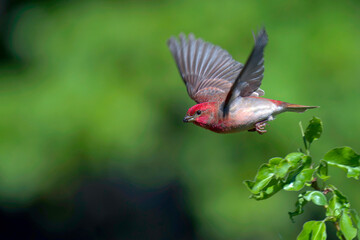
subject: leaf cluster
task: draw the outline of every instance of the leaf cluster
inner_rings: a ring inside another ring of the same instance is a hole
[[[251,193],[250,197],[259,200],[263,200],[272,196],[281,190],[290,191],[301,191],[295,204],[296,208],[295,212],[289,212],[289,216],[292,222],[294,217],[303,213],[305,205],[310,202],[318,206],[323,207],[326,213],[326,217],[321,221],[309,221],[305,223],[302,230],[297,239],[326,239],[327,235],[325,221],[333,222],[337,230],[337,236],[341,239],[353,239],[358,236],[360,229],[360,220],[359,216],[355,210],[350,208],[350,204],[346,196],[334,186],[325,182],[329,179],[328,168],[330,166],[340,168],[346,172],[348,178],[352,178],[359,179],[360,173],[360,156],[351,147],[343,147],[335,148],[326,153],[319,162],[313,162],[310,152],[310,147],[312,143],[320,138],[323,130],[323,124],[319,118],[314,116],[304,132],[300,122],[301,131],[305,149],[288,154],[285,158],[276,157],[261,165],[254,179],[254,180],[243,181]],[[322,182],[323,188],[318,187],[321,180]]]

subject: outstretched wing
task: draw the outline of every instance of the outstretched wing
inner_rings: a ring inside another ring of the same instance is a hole
[[[231,55],[226,51],[210,43],[205,42],[201,39],[195,39],[194,34],[189,34],[188,39],[182,34],[179,35],[180,43],[174,36],[168,40],[168,45],[175,60],[181,76],[186,85],[189,96],[198,103],[212,101],[223,101],[226,97],[237,76],[238,76],[243,66],[242,64],[232,59]]]
[[[263,27],[259,32],[256,38],[254,47],[244,67],[235,81],[227,95],[223,107],[223,114],[224,118],[229,112],[230,106],[235,99],[239,97],[246,97],[251,95],[260,88],[261,82],[263,78],[264,68],[264,49],[268,41],[268,37],[266,32]]]

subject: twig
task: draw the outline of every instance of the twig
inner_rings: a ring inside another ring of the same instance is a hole
[[[317,178],[314,178],[311,182],[311,187],[315,189],[316,190],[323,192],[325,190],[323,190],[319,187],[317,182]]]
[[[334,222],[334,224],[337,230],[340,234],[341,238],[344,240],[346,239],[342,232],[341,233],[341,229],[339,223],[340,222],[335,221],[337,222]]]
[[[309,149],[307,145],[307,143],[304,132],[301,120],[299,123],[299,124],[302,136],[303,141],[305,148],[306,154],[309,155],[310,155],[310,153]]]

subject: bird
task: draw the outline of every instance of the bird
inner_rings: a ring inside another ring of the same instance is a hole
[[[244,65],[234,60],[228,52],[220,47],[212,44],[194,36],[190,33],[187,38],[182,32],[177,39],[174,35],[166,42],[174,59],[182,79],[186,86],[188,94],[197,104],[189,108],[183,121],[187,123],[194,123],[194,124],[217,133],[231,133],[243,131],[256,132],[263,134],[268,131],[265,128],[269,121],[274,120],[276,115],[285,112],[304,112],[309,109],[317,108],[319,106],[310,106],[294,104],[277,100],[269,99],[262,97],[265,93],[260,87],[264,74],[264,49],[268,42],[268,34],[263,26],[254,37],[255,43],[250,55]]]

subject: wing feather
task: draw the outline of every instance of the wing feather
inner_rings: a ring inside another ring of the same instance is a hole
[[[175,37],[169,38],[168,45],[173,56],[181,76],[187,88],[189,96],[198,103],[208,101],[223,101],[243,66],[241,63],[235,61],[228,52],[215,45],[206,42],[199,38],[197,39],[190,33],[187,40],[184,34],[180,34],[179,41]]]
[[[239,97],[247,97],[253,95],[263,95],[263,91],[258,87],[260,87],[264,72],[264,49],[268,41],[268,37],[266,32],[263,27],[259,32],[255,41],[255,45],[244,67],[235,81],[227,95],[223,107],[223,116],[225,117],[228,113],[232,103]]]

